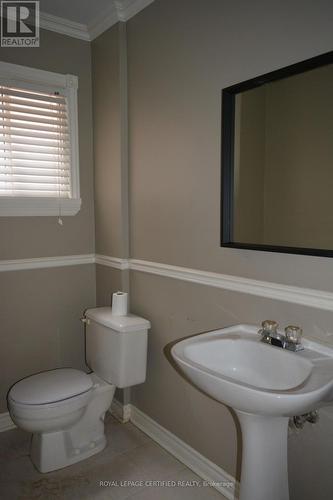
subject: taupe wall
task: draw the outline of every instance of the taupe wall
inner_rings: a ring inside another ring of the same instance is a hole
[[[132,311],[151,320],[152,328],[149,337],[148,370],[146,383],[132,389],[132,402],[140,409],[225,470],[239,478],[241,453],[241,440],[237,423],[228,409],[195,389],[176,372],[166,357],[165,348],[168,344],[183,337],[209,330],[240,323],[260,324],[263,318],[274,318],[283,325],[291,323],[301,324],[304,328],[307,336],[312,336],[318,340],[332,343],[332,313],[314,309],[217,289],[137,272],[131,272]],[[312,428],[310,424],[305,430],[290,436],[289,443],[289,467],[291,496],[291,500],[327,500],[333,489],[333,481],[331,470],[333,447],[332,433],[333,411],[330,407],[320,412],[320,422]]]
[[[95,304],[95,270],[93,264],[69,267],[0,273],[1,362],[0,412],[6,411],[5,397],[9,386],[20,378],[42,370],[65,366],[84,368],[84,336],[80,318],[84,309]],[[79,78],[78,102],[79,128],[80,179],[82,207],[79,213],[72,217],[63,217],[64,226],[57,224],[57,217],[0,217],[0,259],[17,259],[94,253],[93,162],[92,149],[91,57],[90,43],[42,30],[40,48],[0,48],[0,60],[56,72],[76,74]]]
[[[133,257],[265,280],[316,288],[333,290],[333,267],[327,259],[220,248],[220,148],[221,88],[333,49],[333,37],[331,28],[332,4],[328,0],[282,2],[258,0],[252,2],[217,0],[202,3],[198,0],[157,0],[128,22],[130,178],[131,232],[131,253]]]
[[[110,306],[111,304],[112,294],[117,291],[122,289],[122,271],[108,267],[97,265],[96,268],[96,300],[97,306]]]
[[[327,1],[312,2],[238,1],[157,0],[128,22],[129,144],[130,168],[130,241],[132,258],[209,270],[217,272],[333,291],[333,267],[330,259],[225,249],[219,247],[221,88],[332,49],[333,38],[330,20],[333,13],[333,6]],[[290,321],[303,325],[307,336],[315,335],[322,341],[332,342],[332,314],[310,309],[189,284],[135,272],[131,274],[132,311],[152,320],[149,348],[148,376],[146,384],[132,389],[134,403],[142,410],[205,455],[234,475],[237,471],[236,455],[240,459],[240,441],[236,442],[236,425],[227,410],[183,382],[166,359],[163,350],[170,341],[208,329],[245,321],[257,324],[264,318],[271,317],[285,324]],[[317,439],[312,462],[302,451],[310,448],[313,440],[307,431],[291,442],[290,462],[293,499],[325,499],[325,490],[332,491],[333,485],[327,464],[327,456],[333,452],[332,446],[324,444],[331,425],[330,417],[323,413],[321,424],[314,432]],[[322,490],[316,488],[321,481]]]
[[[127,177],[127,145],[126,114],[127,98],[126,85],[126,70],[124,60],[126,56],[126,33],[124,23],[118,23],[105,32],[92,42],[93,107],[94,111],[94,153],[95,175],[96,242],[96,253],[116,257],[128,257],[128,221],[127,204],[128,200]]]
[[[113,256],[121,256],[122,227],[121,222],[121,157],[120,134],[120,118],[119,47],[118,24],[94,40],[92,44],[93,111],[94,121],[94,145],[95,177],[96,253]]]
[[[5,396],[9,387],[19,379],[44,370],[62,367],[71,367],[85,370],[84,343],[84,330],[80,319],[85,308],[95,306],[95,273],[94,264],[86,265],[47,269],[41,269],[10,272],[4,272],[0,274],[1,286],[0,285],[1,323],[0,336],[1,340],[0,361],[0,413],[7,411]]]
[[[301,286],[333,291],[333,267],[330,259],[225,249],[219,247],[220,167],[220,122],[221,88],[292,63],[331,50],[333,38],[330,21],[333,11],[332,3],[322,0],[315,3],[308,1],[281,2],[258,0],[252,2],[213,0],[202,2],[198,0],[157,0],[127,23],[128,63],[130,212],[130,256],[134,258]],[[333,345],[332,313],[216,289],[131,271],[131,311],[152,320],[152,328],[149,339],[147,383],[132,389],[132,400],[136,406],[196,449],[231,473],[238,476],[241,447],[236,424],[229,410],[208,398],[182,380],[170,364],[164,352],[165,346],[172,341],[188,335],[234,323],[246,321],[257,324],[264,318],[274,318],[284,325],[290,322],[303,325],[306,335]],[[307,430],[290,440],[290,471],[293,500],[324,500],[333,487],[329,466],[332,446],[328,439],[333,416],[326,410],[315,430]],[[101,266],[97,286],[99,298],[104,304],[108,294],[120,277]],[[97,233],[97,247],[108,251],[119,251],[119,246],[112,248],[107,243],[110,234]],[[113,53],[114,43],[109,32],[104,54]],[[105,163],[104,169],[116,167]]]

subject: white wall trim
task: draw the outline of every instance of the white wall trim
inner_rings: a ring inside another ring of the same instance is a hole
[[[108,7],[98,14],[87,27],[88,33],[89,31],[90,40],[94,40],[96,38],[105,31],[114,25],[119,21],[117,8],[113,2],[111,2]]]
[[[136,426],[149,436],[156,442],[189,468],[195,472],[199,477],[208,482],[228,499],[235,500],[239,486],[233,477],[228,473],[202,455],[183,441],[149,417],[133,405],[131,405],[131,410],[130,421]],[[226,485],[232,483],[232,488]]]
[[[122,423],[126,423],[130,420],[131,412],[131,405],[129,404],[124,405],[117,400],[113,399],[110,410],[109,409],[110,412],[116,419]]]
[[[78,117],[77,100],[78,76],[53,72],[0,61],[0,85],[17,86],[25,90],[29,90],[53,93],[58,90],[61,95],[67,98],[67,108],[69,135],[70,160],[69,164],[70,178],[70,198],[48,197],[35,197],[11,195],[0,197],[0,217],[13,216],[40,216],[65,215],[75,215],[81,208],[79,173]],[[13,134],[10,130],[9,135]]]
[[[241,293],[302,305],[319,309],[333,311],[333,293],[315,289],[310,289],[234,276],[153,262],[135,259],[125,259],[97,254],[88,254],[86,255],[78,255],[34,258],[28,259],[0,260],[0,271],[17,271],[21,270],[89,264],[94,263],[119,270],[132,270],[166,277]]]
[[[60,17],[49,14],[45,12],[40,12],[40,27],[46,30],[55,32],[75,38],[87,41],[91,41],[90,34],[86,25],[79,23]]]
[[[88,31],[90,35],[90,39],[93,40],[98,36],[115,24],[120,21],[124,22],[128,20],[153,2],[155,0],[114,0],[114,2],[110,4],[108,8],[99,14],[88,26]]]
[[[331,292],[292,286],[229,275],[164,264],[140,260],[130,259],[130,269],[134,270],[182,280],[223,289],[291,303],[327,310],[333,311],[333,293]]]
[[[78,86],[78,77],[71,75],[49,71],[1,61],[0,64],[0,80],[2,85],[14,85],[25,83],[27,89],[45,91],[45,86],[48,91],[53,92],[58,89],[61,92],[70,85]],[[69,75],[72,80],[67,80]]]
[[[40,27],[46,30],[55,32],[75,38],[87,41],[91,41],[108,29],[120,21],[124,22],[128,20],[153,2],[155,0],[112,0],[106,10],[101,11],[88,25],[76,22],[44,12],[40,12]]]
[[[153,0],[114,0],[117,8],[118,19],[121,21],[127,21],[149,5],[155,1]]]
[[[95,263],[95,258],[94,254],[87,254],[85,255],[57,256],[58,257],[45,257],[25,259],[5,260],[0,260],[0,272],[9,271],[15,271],[37,269],[58,267],[71,266],[82,265],[87,264],[91,264]]]
[[[0,414],[0,432],[3,432],[16,428],[16,427],[9,414],[9,412],[5,412],[5,413]]]
[[[235,495],[238,491],[239,485],[231,475],[202,455],[172,433],[163,427],[140,410],[134,406],[130,404],[123,405],[119,402],[115,400],[112,404],[111,409],[111,413],[122,422],[126,422],[130,420],[133,424],[145,433],[166,450],[198,475],[202,479],[209,482],[217,490],[230,500],[235,500]],[[0,432],[7,431],[16,428],[8,412],[0,414]],[[233,486],[227,487],[231,482]]]
[[[331,292],[314,289],[310,289],[257,280],[235,276],[188,268],[147,261],[135,259],[119,259],[98,255],[95,261],[101,264],[119,269],[127,269],[166,277],[218,288],[241,293],[302,305],[319,309],[333,311],[333,293]],[[117,261],[121,261],[121,268]]]
[[[97,254],[96,253],[95,260],[96,264],[104,265],[104,266],[113,268],[121,270],[129,269],[130,265],[128,259],[124,259]]]

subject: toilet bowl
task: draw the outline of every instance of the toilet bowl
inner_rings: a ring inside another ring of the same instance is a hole
[[[12,386],[7,396],[9,413],[13,421],[19,428],[33,433],[30,456],[33,463],[40,472],[48,472],[68,466],[89,457],[102,450],[106,445],[104,422],[105,413],[110,407],[116,387],[123,388],[144,382],[146,374],[147,334],[150,324],[147,320],[133,315],[118,317],[113,316],[110,306],[87,310],[85,319],[86,331],[86,347],[87,365],[94,371],[88,374],[74,368],[60,368],[35,374],[23,379]]]
[[[95,454],[102,450],[106,444],[106,440],[104,432],[104,416],[111,404],[116,387],[101,380],[95,373],[87,374],[79,370],[69,369],[56,369],[28,377],[15,384],[9,392],[8,397],[9,412],[14,423],[22,429],[33,433],[31,452],[31,459],[37,469],[41,472],[47,472],[68,466]],[[40,389],[44,385],[44,390]]]
[[[28,377],[16,383],[11,389],[8,394],[8,404],[11,417],[17,426],[29,432],[48,432],[71,426],[82,416],[88,403],[92,396],[93,383],[91,377],[85,373],[74,369],[58,369],[44,372]]]

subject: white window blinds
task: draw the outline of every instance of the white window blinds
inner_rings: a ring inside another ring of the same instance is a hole
[[[0,197],[42,197],[65,199],[71,198],[71,154],[69,112],[66,96],[55,93],[49,93],[37,92],[22,88],[0,85]]]

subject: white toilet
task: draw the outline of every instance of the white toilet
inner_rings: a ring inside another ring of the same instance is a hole
[[[72,368],[61,368],[32,375],[16,383],[8,392],[8,407],[12,420],[20,428],[33,433],[31,448],[31,460],[40,472],[48,472],[71,465],[100,451],[107,445],[104,429],[104,414],[110,407],[116,387],[123,388],[144,382],[146,377],[147,337],[150,322],[134,315],[114,316],[110,307],[88,309],[85,314],[86,332],[86,362],[93,372],[89,374]]]

